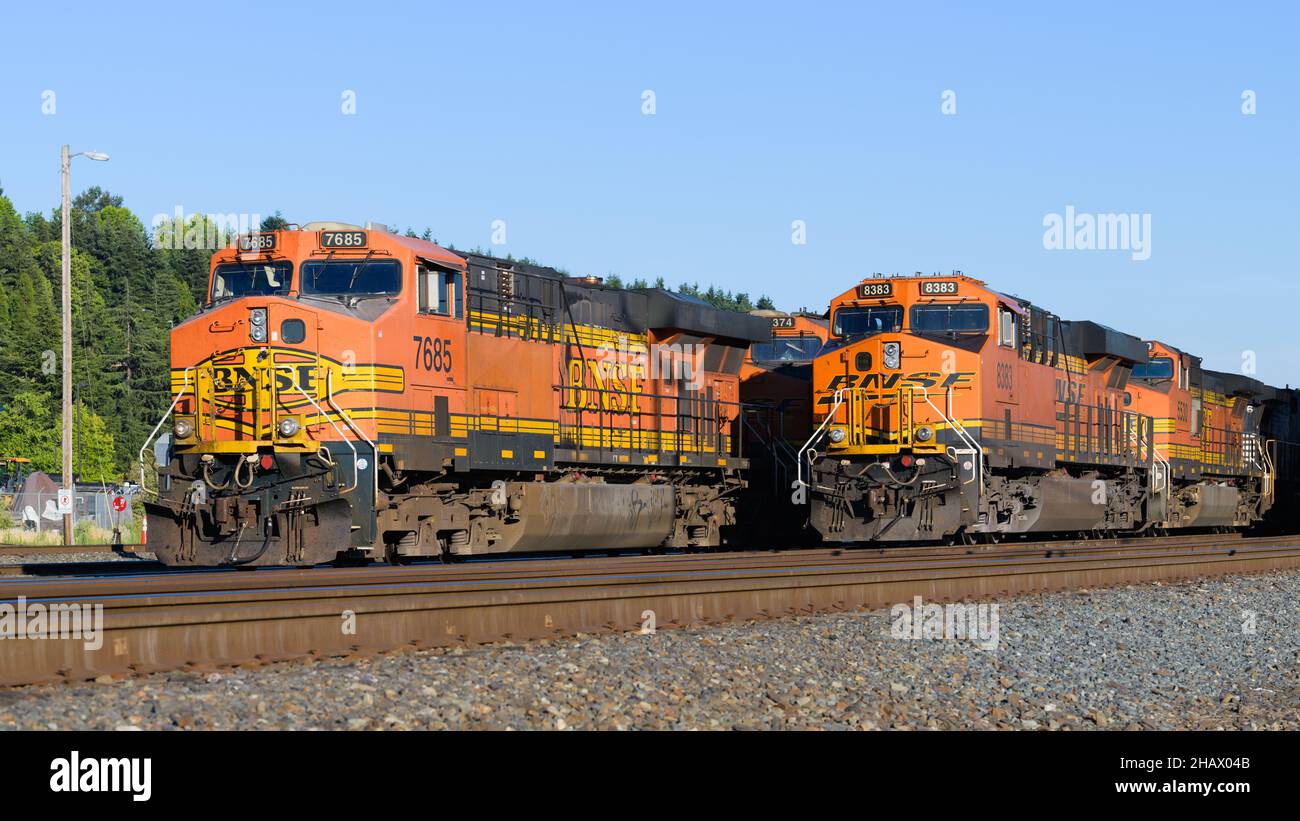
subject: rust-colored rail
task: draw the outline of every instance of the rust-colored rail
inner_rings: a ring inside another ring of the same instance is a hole
[[[1300,537],[1246,538],[1217,536],[1166,540],[1071,542],[986,548],[831,549],[754,553],[572,559],[392,567],[170,573],[124,576],[0,580],[0,606],[25,596],[26,603],[103,606],[103,646],[92,650],[82,638],[0,639],[0,684],[15,684],[197,666],[251,663],[310,655],[341,655],[397,649],[553,637],[583,632],[640,630],[652,611],[657,628],[713,621],[885,606],[922,596],[930,601],[999,597],[1032,592],[1300,567]]]

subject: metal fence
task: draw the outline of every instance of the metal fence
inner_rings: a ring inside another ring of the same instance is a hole
[[[73,525],[86,521],[101,529],[129,528],[133,520],[133,512],[128,502],[124,511],[113,510],[113,498],[123,494],[112,488],[96,490],[78,489],[75,495]],[[58,513],[57,492],[31,492],[18,494],[14,501],[14,507],[10,512],[15,526],[30,531],[40,532],[62,529],[63,516]],[[129,502],[131,497],[124,496]]]

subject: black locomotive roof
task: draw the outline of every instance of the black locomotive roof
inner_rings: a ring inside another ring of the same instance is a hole
[[[627,289],[608,286],[595,278],[569,277],[554,268],[471,253],[461,255],[466,259],[468,284],[472,297],[493,302],[502,301],[500,274],[512,274],[508,300],[516,311],[523,306],[535,306],[559,321],[571,321],[629,333],[643,334],[650,330],[680,330],[704,336],[747,342],[767,340],[770,336],[770,322],[762,318],[718,308],[698,298],[655,288]]]
[[[1278,390],[1255,379],[1239,374],[1202,369],[1202,386],[1229,396],[1241,396],[1266,401],[1274,399]]]
[[[661,289],[638,289],[634,292],[644,294],[647,298],[646,326],[650,328],[670,328],[689,330],[709,336],[722,337],[750,342],[768,340],[771,335],[771,321],[744,313],[719,309],[696,297],[671,292]]]
[[[1113,356],[1134,363],[1146,363],[1148,359],[1148,347],[1145,341],[1135,336],[1124,333],[1092,321],[1074,321],[1066,320],[1061,323],[1067,353],[1089,357]]]

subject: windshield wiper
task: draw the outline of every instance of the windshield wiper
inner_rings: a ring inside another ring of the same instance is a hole
[[[350,280],[348,288],[348,292],[351,292],[361,271],[368,263],[371,259],[375,251],[370,250],[359,264],[355,267]]]

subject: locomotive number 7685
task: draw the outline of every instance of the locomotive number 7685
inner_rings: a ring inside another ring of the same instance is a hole
[[[415,369],[437,372],[449,372],[452,367],[451,339],[433,338],[417,335],[412,337],[416,343],[415,364]]]

